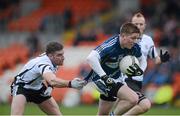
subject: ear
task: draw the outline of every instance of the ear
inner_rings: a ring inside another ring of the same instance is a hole
[[[53,54],[48,54],[48,57],[51,58],[53,57]]]

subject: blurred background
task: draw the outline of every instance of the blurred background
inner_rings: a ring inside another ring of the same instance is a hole
[[[176,109],[180,108],[180,43],[179,39],[180,33],[179,22],[180,0],[0,0],[0,110],[0,114],[10,114],[10,108],[11,99],[10,92],[10,85],[14,77],[28,60],[38,55],[44,51],[46,44],[50,41],[60,41],[65,47],[65,61],[63,66],[57,72],[57,76],[64,79],[71,79],[77,77],[85,77],[90,70],[85,61],[87,56],[93,48],[111,36],[119,33],[120,26],[125,22],[129,21],[134,13],[140,11],[145,15],[147,26],[145,33],[152,37],[159,53],[159,49],[169,50],[171,57],[170,62],[158,66],[154,64],[152,60],[148,60],[148,68],[145,73],[143,90],[145,94],[152,102],[153,106],[152,110],[156,108],[164,109]],[[83,112],[80,114],[88,114],[95,115],[97,111],[97,106],[99,95],[92,84],[90,83],[80,91],[65,88],[59,89],[55,88],[52,94],[58,103],[65,109],[61,110],[64,114],[68,114],[68,109],[66,113],[66,107],[76,108],[81,107],[79,112]],[[81,109],[83,104],[90,109],[93,108],[95,109],[90,113]],[[155,110],[154,114],[160,114],[163,113]],[[171,111],[171,114],[180,114],[180,112],[176,113]],[[149,114],[153,114],[150,109]],[[90,108],[86,105],[93,106]]]

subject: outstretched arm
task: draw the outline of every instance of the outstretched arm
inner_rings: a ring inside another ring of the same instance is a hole
[[[85,81],[78,78],[76,78],[70,81],[61,79],[56,77],[57,76],[53,73],[51,72],[47,72],[43,74],[43,78],[47,81],[50,86],[55,87],[61,88],[66,87],[70,87],[78,89],[80,89],[87,83]]]
[[[62,88],[63,87],[68,87],[69,80],[68,82],[68,80],[64,80],[56,77],[56,75],[51,72],[46,72],[48,73],[44,73],[43,76],[44,78],[48,83],[49,84],[54,87]]]

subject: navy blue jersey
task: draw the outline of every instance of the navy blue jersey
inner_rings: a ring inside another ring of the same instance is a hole
[[[95,50],[99,53],[100,57],[100,62],[103,69],[109,77],[116,79],[120,77],[121,73],[119,67],[119,63],[122,58],[127,55],[132,55],[137,57],[141,57],[142,53],[141,54],[141,50],[138,44],[136,44],[130,49],[125,48],[121,48],[119,39],[119,35],[117,35],[110,38],[94,49]],[[95,81],[99,79],[101,78],[94,72],[93,71],[92,80]]]

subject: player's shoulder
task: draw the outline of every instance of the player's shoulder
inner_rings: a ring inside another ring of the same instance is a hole
[[[109,49],[114,47],[115,45],[116,47],[116,43],[117,44],[119,40],[119,36],[115,35],[117,36],[113,36],[104,41],[101,45],[97,46],[98,49],[100,47],[104,49],[107,48]]]
[[[34,61],[35,63],[36,61],[37,65],[41,65],[42,64],[52,66],[53,65],[49,58],[46,54],[42,55],[41,55],[35,58]]]
[[[139,44],[135,43],[133,47],[132,46],[131,50],[137,52],[141,52],[141,48]]]
[[[115,43],[119,40],[119,36],[117,35],[113,35],[115,36],[112,36],[105,41],[104,43],[106,43],[110,44]]]
[[[153,42],[153,40],[151,36],[144,34],[143,33],[142,38],[145,42],[146,41]]]
[[[139,44],[135,43],[132,49],[141,49]]]
[[[131,47],[132,52],[132,56],[133,55],[137,57],[140,57],[142,53],[141,52],[141,48],[136,42],[132,48]]]

